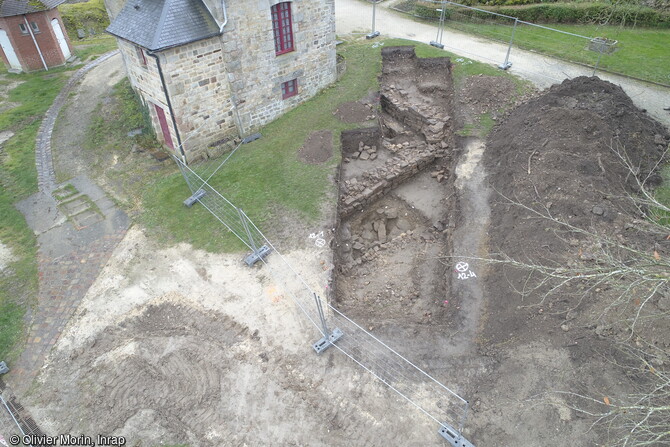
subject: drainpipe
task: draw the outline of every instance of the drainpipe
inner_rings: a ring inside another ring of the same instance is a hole
[[[225,0],[221,0],[223,16],[223,23],[219,25],[218,21],[215,16],[212,12],[206,1],[203,1],[203,3],[210,14],[212,16],[219,26],[219,33],[221,34],[228,21],[226,5],[225,4]]]
[[[28,22],[25,13],[23,16],[25,24],[27,28],[37,50],[44,67],[47,72],[48,68],[43,56],[43,55],[34,35],[31,27]]]
[[[222,24],[220,26],[219,32],[220,34],[223,33],[223,30],[226,25],[228,21],[227,10],[225,2],[225,0],[221,0],[223,16],[224,16],[224,20]]]
[[[163,90],[165,95],[166,101],[171,117],[176,136],[179,149],[181,154],[182,162],[185,164],[187,164],[185,154],[180,135],[177,125],[173,108],[171,103],[160,62],[158,55],[157,55],[151,51],[147,51],[147,54],[156,60],[157,67]]]

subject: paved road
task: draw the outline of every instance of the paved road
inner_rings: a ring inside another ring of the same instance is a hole
[[[593,69],[514,48],[509,58],[513,63],[510,72],[531,81],[541,89],[569,78],[585,75],[591,76]],[[662,109],[670,107],[670,89],[616,75],[598,72],[598,76],[622,87],[639,108],[646,109],[651,116],[670,128],[670,112]],[[499,65],[505,60],[507,46],[492,41],[445,29],[442,41],[445,45],[445,50],[477,61]],[[426,43],[436,39],[437,26],[415,22],[410,18],[388,9],[388,1],[377,6],[376,19],[376,28],[384,36],[408,39]],[[372,5],[356,0],[335,0],[336,10],[336,31],[338,35],[369,32],[372,24]]]

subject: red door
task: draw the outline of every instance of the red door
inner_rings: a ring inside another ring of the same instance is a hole
[[[172,150],[174,147],[169,128],[167,122],[165,114],[163,109],[157,105],[154,104],[155,109],[159,120],[160,125],[165,142]]]

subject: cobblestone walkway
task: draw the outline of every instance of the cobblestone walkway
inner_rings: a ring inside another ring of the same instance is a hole
[[[53,166],[53,160],[51,150],[51,138],[57,117],[60,111],[65,104],[70,92],[77,82],[83,78],[89,71],[120,52],[118,50],[114,50],[103,55],[81,68],[71,77],[55,99],[53,103],[47,111],[38,131],[36,142],[36,165],[38,177],[38,184],[40,191],[51,191],[56,188],[56,179]]]
[[[38,176],[39,192],[17,204],[17,208],[24,214],[27,222],[38,237],[38,263],[39,285],[38,305],[25,316],[29,334],[24,351],[5,379],[17,393],[25,392],[37,376],[49,353],[87,292],[107,262],[117,244],[124,236],[130,224],[128,217],[109,200],[101,189],[85,176],[80,176],[64,183],[92,201],[100,211],[102,218],[88,226],[73,225],[73,220],[51,194],[60,186],[56,183],[51,150],[51,137],[58,114],[66,102],[70,92],[87,73],[116,54],[118,50],[104,55],[80,69],[73,75],[49,108],[38,132],[36,148],[36,164]]]

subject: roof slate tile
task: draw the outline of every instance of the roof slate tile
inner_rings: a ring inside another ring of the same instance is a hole
[[[220,31],[216,22],[201,0],[128,0],[119,14],[107,29],[108,32],[150,50],[155,51],[181,45],[217,35]]]

